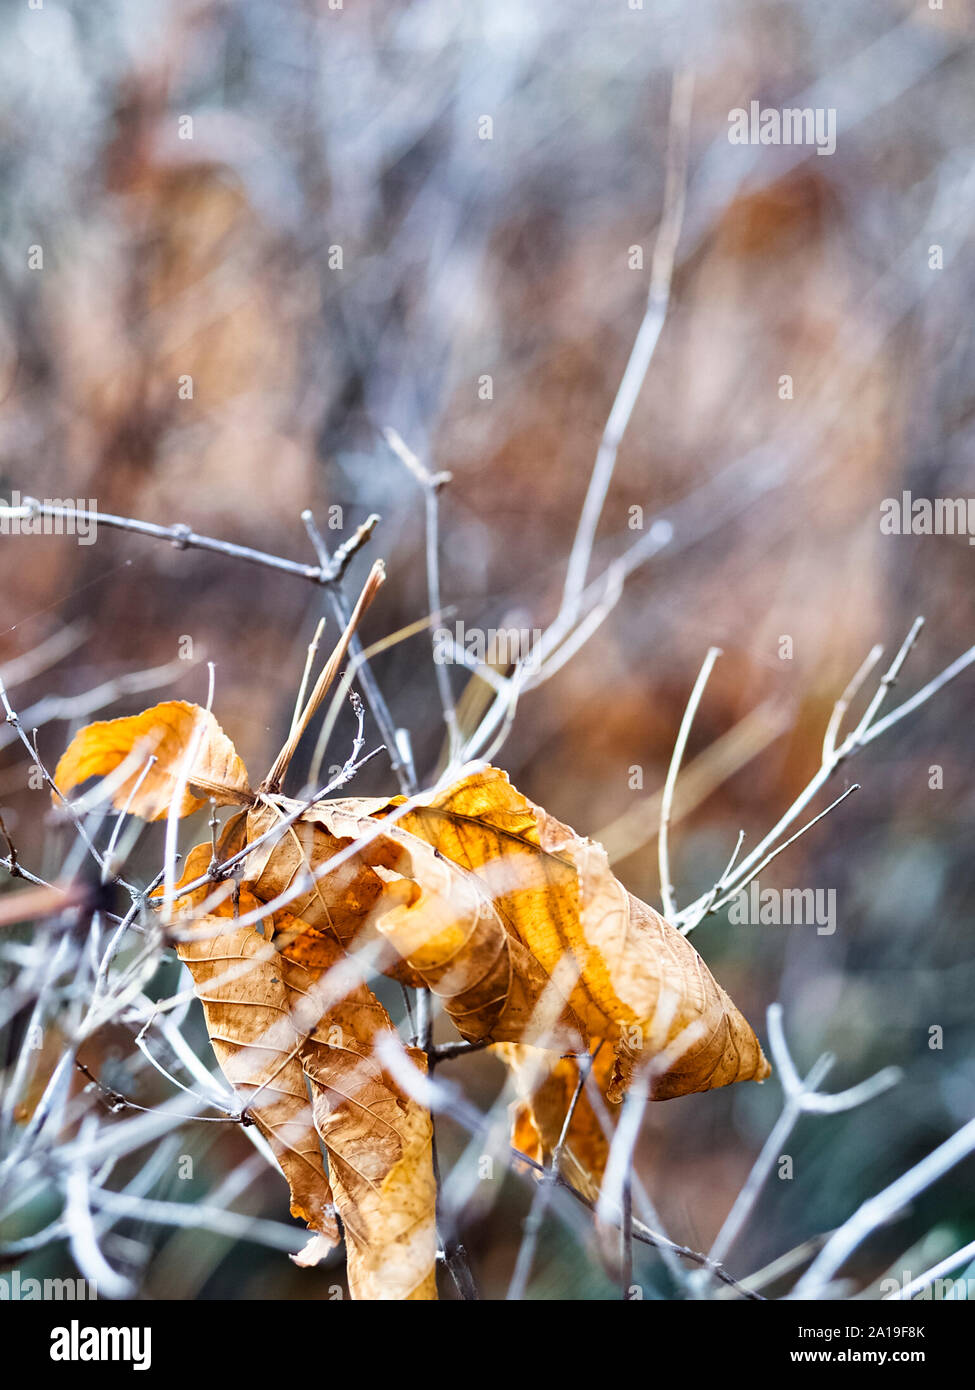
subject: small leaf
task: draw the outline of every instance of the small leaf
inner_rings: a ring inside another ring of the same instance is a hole
[[[165,817],[181,776],[187,777],[178,815],[189,815],[211,797],[219,804],[248,804],[253,798],[244,764],[211,713],[197,705],[182,701],[167,701],[134,716],[92,723],[77,732],[59,761],[53,779],[62,795],[92,777],[106,777],[131,757],[134,769],[115,791],[112,805],[150,822]],[[150,755],[156,760],[143,776]],[[193,760],[188,768],[183,767],[189,757]]]

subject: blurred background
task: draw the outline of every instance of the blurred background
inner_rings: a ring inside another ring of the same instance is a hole
[[[896,693],[911,694],[975,641],[975,555],[965,536],[882,535],[884,498],[975,496],[973,14],[964,4],[643,0],[465,0],[101,4],[7,1],[0,11],[0,494],[90,500],[99,510],[171,524],[315,564],[300,512],[310,506],[333,547],[375,511],[383,520],[350,571],[350,592],[380,554],[390,578],[362,633],[371,641],[427,615],[423,492],[380,435],[391,425],[428,466],[453,475],[440,497],[443,601],[466,627],[543,627],[555,616],[590,469],[645,306],[664,192],[672,77],[694,71],[684,215],[666,324],[620,451],[594,548],[594,576],[664,516],[674,538],[630,575],[615,611],[560,673],[524,697],[499,761],[525,795],[608,848],[627,888],[659,906],[655,843],[659,797],[683,708],[708,646],[722,647],[688,745],[687,763],[738,728],[678,807],[671,848],[678,904],[703,893],[725,865],[740,828],[754,846],[815,772],[832,704],[876,641],[893,653],[919,613],[927,622]],[[762,885],[836,890],[837,929],[733,925],[722,912],[695,931],[694,945],[764,1039],[766,1005],[780,999],[799,1068],[834,1051],[833,1090],[896,1063],[904,1082],[863,1111],[802,1121],[790,1144],[794,1178],[772,1180],[727,1266],[741,1277],[829,1228],[972,1117],[975,1101],[972,674],[967,674],[855,759],[860,791],[762,873]],[[133,712],[160,698],[206,699],[206,658],[216,663],[216,714],[256,776],[280,747],[324,595],[304,580],[104,528],[92,547],[63,536],[0,536],[0,671],[19,710],[149,670],[145,692],[123,684],[75,720]],[[700,1249],[713,1238],[782,1104],[776,1079],[649,1107],[638,1166],[671,1238]],[[305,1272],[258,1243],[129,1220],[114,1234],[146,1297],[325,1297],[342,1282],[340,1263]],[[890,1267],[918,1272],[975,1237],[975,1164],[956,1169],[858,1253],[854,1274],[869,1297]],[[287,1221],[286,1189],[232,1126],[194,1125],[179,1134],[177,1152],[195,1155],[193,1191],[162,1161],[155,1195],[201,1202],[234,1172],[247,1171],[235,1209]],[[436,769],[444,732],[428,638],[421,633],[377,657],[374,671],[426,777]],[[504,1296],[531,1187],[513,1174],[462,1212],[463,1232],[484,1296]],[[545,1225],[531,1297],[612,1298],[581,1210],[566,1196]],[[27,760],[8,728],[0,741],[0,807],[25,865],[55,873],[65,849],[27,785]],[[728,113],[750,104],[836,108],[837,148],[730,145]],[[90,1066],[145,1105],[168,1093],[161,1079],[129,1071],[130,1039],[94,1041]],[[501,1064],[483,1054],[451,1065],[450,1076],[484,1109],[503,1085]],[[34,717],[52,767],[74,727],[63,705]],[[66,1244],[52,1242],[19,1266],[36,1274],[72,1271]],[[636,1270],[648,1297],[674,1293],[658,1259],[643,1250]],[[380,757],[355,782],[357,795],[397,790]],[[162,841],[148,830],[133,860],[151,878]],[[440,1136],[447,1170],[465,1145],[448,1121]],[[18,1217],[14,1236],[52,1219],[42,1206]],[[345,761],[351,724],[341,723],[333,762]]]

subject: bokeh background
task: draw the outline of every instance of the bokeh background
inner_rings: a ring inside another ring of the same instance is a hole
[[[345,537],[374,510],[383,520],[349,579],[381,553],[390,578],[363,631],[370,641],[426,615],[422,494],[379,433],[391,425],[430,466],[453,474],[441,497],[444,600],[467,627],[543,626],[555,613],[591,464],[646,301],[654,236],[662,211],[672,74],[694,70],[686,206],[667,322],[622,447],[597,538],[593,573],[634,541],[631,507],[673,521],[674,541],[630,576],[615,612],[563,671],[524,699],[500,761],[525,793],[580,831],[604,840],[627,887],[656,903],[656,801],[686,699],[709,644],[723,648],[691,737],[689,761],[752,715],[719,780],[706,775],[672,832],[678,902],[698,896],[724,865],[740,827],[754,845],[815,771],[832,703],[875,641],[895,650],[918,613],[927,623],[897,691],[909,694],[975,641],[975,553],[964,536],[883,536],[878,522],[884,497],[974,494],[973,21],[968,6],[891,3],[622,0],[398,0],[78,3],[7,1],[0,12],[0,493],[93,500],[100,510],[171,524],[315,563],[299,512],[341,506]],[[967,1121],[975,1110],[972,677],[969,673],[856,760],[861,791],[762,874],[762,885],[836,889],[838,928],[732,926],[723,913],[699,927],[693,942],[762,1035],[767,1004],[780,999],[798,1063],[834,1051],[833,1088],[897,1063],[904,1082],[864,1111],[802,1122],[791,1144],[795,1178],[774,1179],[728,1265],[741,1276],[828,1228]],[[206,698],[204,657],[217,663],[216,712],[253,771],[280,746],[323,594],[302,580],[102,528],[93,547],[62,537],[0,536],[0,669],[19,708],[177,662],[150,695],[124,690],[102,713],[130,713],[159,697]],[[673,1238],[701,1249],[714,1235],[782,1103],[776,1080],[651,1106],[640,1141],[639,1169]],[[339,1265],[305,1273],[257,1244],[127,1222],[115,1234],[148,1297],[329,1297]],[[958,1168],[859,1252],[853,1273],[868,1293],[890,1266],[916,1273],[975,1236],[972,1162]],[[198,1125],[180,1134],[178,1152],[196,1156],[192,1193],[162,1161],[156,1195],[201,1202],[234,1172],[245,1172],[235,1209],[287,1220],[286,1190],[232,1127]],[[421,635],[379,656],[374,669],[425,774],[435,769],[444,732],[427,642]],[[485,1295],[504,1295],[531,1186],[513,1176],[468,1206],[463,1232]],[[568,1196],[545,1226],[532,1297],[613,1297]],[[751,102],[837,109],[837,150],[729,145],[728,112]],[[25,863],[55,871],[63,848],[26,783],[26,758],[5,734],[0,755],[0,801]],[[452,1065],[451,1075],[483,1109],[503,1084],[500,1064],[482,1055]],[[156,1082],[128,1071],[128,1039],[106,1037],[93,1059],[150,1105]],[[648,1296],[673,1293],[658,1262],[644,1251],[637,1262]],[[53,764],[72,723],[40,718],[41,746]],[[356,782],[362,794],[395,789],[380,758]],[[33,1272],[70,1271],[63,1243],[33,1256]],[[161,843],[147,831],[135,858],[151,877]],[[464,1143],[447,1122],[441,1136],[448,1168]]]

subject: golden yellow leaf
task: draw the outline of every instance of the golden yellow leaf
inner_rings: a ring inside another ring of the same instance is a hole
[[[63,795],[91,777],[106,777],[130,758],[134,768],[115,790],[113,805],[149,821],[165,818],[181,777],[187,777],[178,815],[187,816],[211,797],[219,804],[248,804],[252,799],[246,768],[212,714],[196,704],[168,700],[136,715],[89,724],[75,735],[59,761],[53,779]],[[150,755],[156,761],[145,771]]]

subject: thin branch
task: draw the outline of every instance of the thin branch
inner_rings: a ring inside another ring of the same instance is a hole
[[[884,1300],[910,1300],[918,1293],[936,1281],[948,1275],[954,1270],[975,1260],[975,1240],[942,1260],[900,1289],[885,1295]]]
[[[178,659],[161,666],[114,677],[92,689],[73,696],[45,696],[19,713],[22,723],[33,729],[57,721],[70,722],[81,719],[118,701],[126,696],[164,687],[184,676],[198,665],[198,661]],[[16,740],[16,733],[0,728],[0,748]]]
[[[132,786],[128,794],[124,805],[116,818],[105,853],[105,865],[103,869],[102,878],[103,883],[108,882],[114,854],[123,824],[130,811],[131,806],[146,777],[158,759],[155,755],[150,755]]]
[[[11,838],[1,814],[0,815],[0,834],[7,848],[7,857],[5,861],[12,878],[22,875],[18,864],[17,851],[14,843]]]
[[[166,923],[170,920],[175,892],[179,822],[183,809],[183,800],[206,726],[205,719],[196,717],[189,742],[181,758],[167,813],[164,849],[163,916]],[[211,715],[215,684],[215,668],[212,662],[208,664],[208,689],[205,709],[206,715]]]
[[[972,646],[936,677],[913,696],[889,713],[864,733],[861,741],[864,746],[871,742],[923,704],[942,689],[975,662],[975,646]]]
[[[879,685],[863,717],[853,731],[837,747],[835,743],[843,711],[837,717],[835,705],[824,742],[823,758],[820,767],[797,798],[763,839],[739,864],[730,881],[724,887],[728,890],[723,897],[715,898],[713,887],[682,911],[675,922],[686,935],[709,913],[716,911],[752,879],[786,831],[845,761],[930,698],[975,662],[975,646],[967,651],[916,694],[876,723],[872,723],[887,694],[896,681],[922,627],[922,620],[917,618]],[[875,648],[850,685],[855,686],[862,671],[876,665]],[[850,690],[849,685],[837,705],[841,707]]]
[[[709,904],[709,912],[716,912],[740,893],[776,858],[829,814],[851,795],[860,789],[860,783],[853,783],[838,797],[785,841],[772,850],[751,872],[748,878],[737,883],[733,892]],[[731,871],[727,869],[725,877]]]
[[[16,687],[29,681],[58,663],[87,640],[89,629],[87,623],[77,622],[60,628],[28,651],[0,666],[0,677],[10,687]]]
[[[292,716],[291,731],[295,730],[306,702],[308,684],[320,643],[321,637],[327,621],[324,616],[319,619],[312,639],[307,648],[306,658]]]
[[[878,643],[872,649],[850,681],[842,695],[835,703],[824,738],[823,747],[823,761],[829,761],[835,755],[836,743],[846,712],[874,668],[883,655],[883,647]]]
[[[411,795],[417,790],[417,782],[412,760],[403,756],[396,724],[372,669],[363,655],[361,641],[354,633],[348,649],[352,660],[359,661],[359,677],[365,698],[389,753],[392,769],[404,794]],[[350,542],[344,543],[332,558],[309,509],[302,513],[302,519],[316,553],[322,573],[335,576],[325,579],[326,593],[339,627],[343,628],[349,623],[351,608],[342,586],[342,577],[355,549],[371,534],[371,516],[357,531]]]
[[[654,355],[668,311],[675,255],[684,214],[688,142],[694,83],[691,71],[680,71],[674,74],[671,97],[666,178],[663,210],[653,251],[649,292],[644,314],[601,439],[568,563],[561,609],[572,624],[578,615],[597,530],[616,463],[618,451]]]
[[[864,736],[873,723],[880,708],[898,678],[904,663],[916,642],[924,623],[924,618],[918,615],[890,666],[879,682],[878,688],[863,715],[852,736],[854,746],[863,741]]]
[[[0,700],[6,713],[6,721],[13,729],[30,755],[44,782],[72,821],[79,836],[88,852],[103,873],[107,873],[105,860],[94,844],[76,808],[60,791],[39,753],[36,729],[33,741],[27,736],[19,716],[12,708],[4,684],[0,679]],[[138,893],[135,888],[119,875],[108,874],[107,878],[122,885],[130,893]]]
[[[130,1282],[111,1267],[100,1250],[90,1205],[90,1178],[88,1168],[80,1160],[69,1172],[65,1185],[66,1202],[65,1219],[71,1251],[76,1263],[86,1278],[96,1283],[102,1294],[111,1298],[124,1298],[132,1294]]]
[[[676,915],[676,908],[670,876],[669,847],[668,833],[676,783],[690,731],[707,682],[714,665],[721,652],[720,648],[710,647],[689,698],[681,723],[673,751],[663,792],[658,840],[658,858],[663,914],[669,921]]]
[[[372,513],[357,527],[356,531],[337,548],[334,554],[329,559],[325,543],[310,511],[306,510],[302,514],[302,519],[313,545],[323,562],[322,567],[326,575],[325,582],[334,584],[340,582],[353,558],[372,536],[381,519],[378,514]]]
[[[832,1236],[790,1295],[793,1299],[816,1298],[821,1296],[836,1274],[861,1243],[877,1229],[899,1215],[907,1205],[947,1172],[975,1151],[975,1119],[973,1119],[927,1156],[883,1190],[863,1203]]]
[[[506,1296],[508,1301],[522,1301],[534,1261],[539,1235],[547,1215],[554,1187],[561,1173],[561,1161],[568,1134],[592,1064],[592,1059],[588,1054],[578,1059],[579,1076],[548,1168],[544,1170],[533,1193],[529,1212],[523,1225],[523,1236],[520,1243],[515,1267]]]
[[[259,790],[263,794],[273,794],[279,791],[297,746],[307,727],[335,679],[348,650],[351,640],[365,613],[374,600],[385,580],[385,568],[382,560],[377,560],[371,570],[343,632],[318,678],[302,712],[292,724],[288,737],[273,763]]]
[[[827,1053],[817,1059],[804,1080],[800,1078],[788,1048],[783,1026],[781,1005],[776,1003],[769,1006],[767,1018],[770,1044],[777,1075],[785,1093],[783,1109],[750,1171],[709,1251],[709,1260],[720,1264],[740,1235],[771,1172],[802,1113],[833,1113],[863,1105],[900,1080],[900,1071],[888,1068],[847,1091],[825,1097],[817,1092],[833,1064],[833,1057]]]
[[[426,558],[428,605],[432,613],[440,613],[442,609],[439,555],[439,492],[451,479],[450,472],[431,473],[408,447],[396,431],[388,427],[382,431],[388,447],[419,483],[424,493],[426,513]],[[448,666],[437,659],[434,652],[434,666],[439,696],[448,738],[448,764],[453,765],[458,755],[461,743],[455,703]]]
[[[248,547],[198,534],[183,523],[167,526],[90,510],[60,506],[26,497],[20,507],[0,506],[0,516],[24,519],[36,516],[45,516],[83,522],[142,535],[150,538],[167,541],[180,550],[195,549],[208,551],[296,576],[317,584],[329,583],[331,576],[319,566],[308,565]]]

